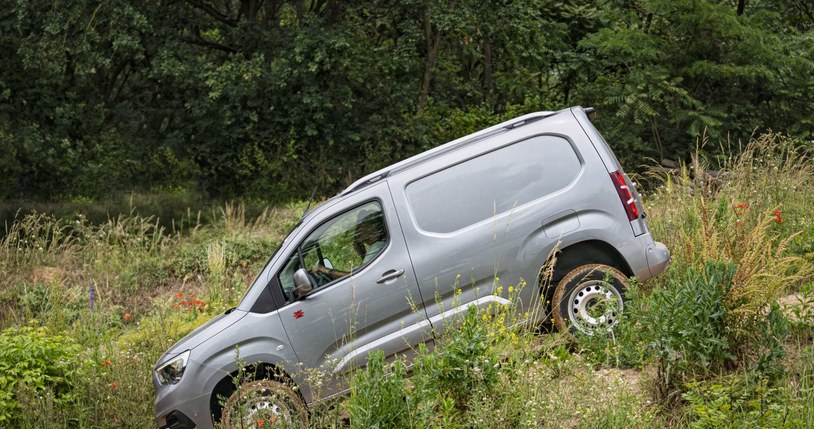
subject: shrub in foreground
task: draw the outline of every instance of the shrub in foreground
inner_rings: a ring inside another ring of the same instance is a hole
[[[81,347],[68,337],[49,335],[47,328],[23,327],[7,329],[0,334],[0,426],[15,427],[21,417],[23,410],[18,400],[22,392],[49,399],[54,407],[66,409],[74,403],[80,393],[74,389],[81,366],[77,356],[81,354]]]

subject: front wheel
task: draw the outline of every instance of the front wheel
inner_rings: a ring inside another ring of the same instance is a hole
[[[266,428],[307,428],[308,420],[306,408],[299,395],[289,386],[279,382],[270,380],[258,380],[244,384],[234,393],[230,396],[225,405],[221,421],[223,429]]]
[[[619,319],[622,313],[624,305],[623,297],[628,279],[623,273],[612,267],[601,264],[592,264],[579,267],[570,272],[558,282],[553,297],[552,306],[554,323],[560,331],[573,333],[580,332],[590,335],[597,332],[607,332]]]

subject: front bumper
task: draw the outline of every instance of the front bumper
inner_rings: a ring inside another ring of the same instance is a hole
[[[213,425],[212,418],[209,412],[209,395],[200,396],[187,401],[179,402],[168,400],[176,396],[172,395],[156,403],[156,423],[158,428],[165,429],[213,429]]]
[[[186,415],[179,411],[173,411],[164,418],[164,422],[163,426],[159,421],[160,429],[196,429],[197,427],[194,422],[190,419]]]

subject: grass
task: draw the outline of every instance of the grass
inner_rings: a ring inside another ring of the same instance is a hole
[[[351,397],[312,409],[312,420],[320,427],[480,427],[574,428],[603,427],[812,427],[814,420],[814,284],[814,211],[814,167],[799,143],[774,134],[752,140],[739,155],[684,166],[678,175],[650,177],[653,189],[643,195],[653,236],[669,246],[674,257],[669,273],[631,289],[626,318],[609,337],[582,338],[578,344],[559,334],[540,335],[508,327],[514,315],[505,309],[467,315],[439,339],[445,353],[420,351],[410,378],[400,363],[377,363],[355,373]],[[198,212],[176,210],[175,220],[141,214],[131,206],[121,214],[89,217],[77,211],[58,216],[39,211],[20,211],[7,224],[0,251],[0,350],[0,427],[138,428],[153,427],[151,366],[170,345],[197,326],[235,304],[304,209],[304,204],[249,210],[241,204],[226,204]],[[21,340],[42,353],[13,354]],[[32,368],[25,377],[13,376],[17,364]],[[714,179],[704,173],[708,168],[724,171]],[[776,299],[794,293],[778,307]]]

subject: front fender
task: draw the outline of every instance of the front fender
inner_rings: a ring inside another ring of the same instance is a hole
[[[265,314],[249,313],[237,324],[231,326],[192,352],[207,357],[200,362],[201,368],[200,373],[205,376],[201,378],[201,390],[209,392],[213,391],[216,385],[225,377],[231,376],[240,367],[245,367],[255,364],[271,364],[279,368],[289,375],[293,376],[298,368],[296,355],[290,345],[277,312]]]

